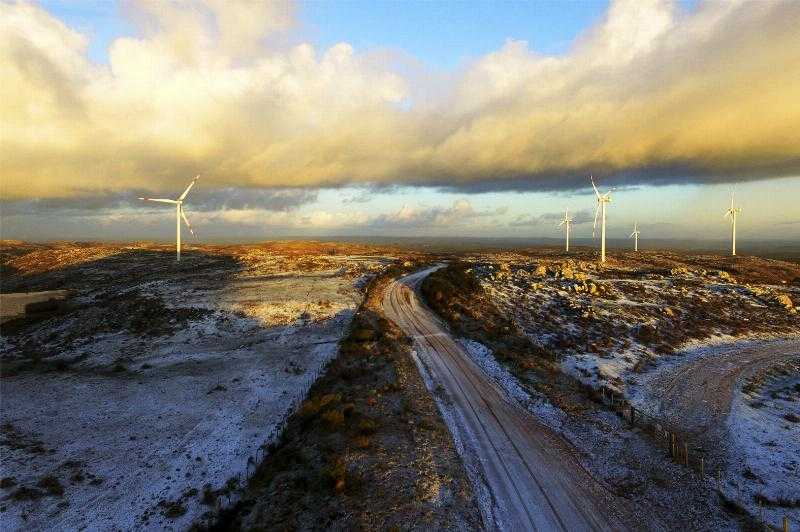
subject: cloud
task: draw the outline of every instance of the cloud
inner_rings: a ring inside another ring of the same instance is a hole
[[[204,212],[229,209],[234,210],[256,210],[284,212],[290,212],[306,204],[313,203],[318,198],[318,191],[314,189],[277,189],[255,190],[231,187],[209,191],[198,188],[193,189],[186,203],[187,210]],[[77,197],[10,200],[0,200],[0,207],[3,217],[22,214],[30,216],[57,215],[62,213],[81,214],[88,216],[95,214],[106,215],[107,211],[121,209],[151,210],[155,207],[149,203],[143,203],[137,198],[147,195],[146,190],[131,190],[123,192],[108,192],[98,193],[90,191],[88,195],[82,195]],[[175,188],[167,197],[176,197],[181,191]]]
[[[564,212],[561,211],[557,212],[549,212],[538,215],[519,215],[510,221],[509,225],[513,227],[534,226],[547,225],[560,223],[564,216]],[[576,212],[570,213],[574,225],[577,225],[594,222],[594,212],[589,209],[582,209]]]
[[[381,229],[436,228],[457,227],[498,216],[506,213],[506,209],[502,208],[482,210],[476,210],[468,200],[460,199],[455,201],[449,206],[416,206],[404,205],[394,212],[375,214],[357,210],[331,211],[317,209],[310,212],[292,213],[285,211],[270,211],[254,208],[227,208],[215,211],[192,214],[192,219],[197,221],[198,225],[222,223],[243,226],[268,226],[293,229],[354,229],[358,228]]]
[[[358,52],[345,42],[321,51],[306,43],[287,46],[284,38],[296,25],[291,4],[241,1],[126,2],[124,11],[136,22],[137,34],[116,39],[109,48],[109,65],[92,64],[87,55],[88,38],[34,5],[22,2],[0,3],[0,111],[4,125],[0,131],[0,194],[5,199],[61,198],[136,190],[167,193],[182,187],[188,177],[200,172],[208,190],[331,187],[347,184],[440,186],[459,190],[568,189],[584,186],[589,171],[617,184],[711,183],[800,174],[800,80],[794,67],[800,54],[800,1],[704,2],[690,14],[667,0],[616,0],[602,21],[585,33],[566,56],[542,56],[522,41],[511,41],[450,76],[431,72],[431,78],[448,80],[445,87],[425,87],[425,76],[408,74],[409,59],[377,51]]]
[[[429,207],[415,207],[405,204],[397,211],[389,214],[377,216],[368,223],[375,227],[452,227],[478,221],[479,219],[502,215],[506,212],[506,208],[501,208],[486,210],[475,210],[470,201],[463,199],[457,199],[448,207],[439,206]]]

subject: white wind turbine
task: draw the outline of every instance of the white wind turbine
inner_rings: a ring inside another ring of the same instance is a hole
[[[568,216],[568,210],[565,210],[565,215],[562,221],[558,225],[557,227],[565,226],[566,241],[565,250],[567,252],[569,252],[570,225],[573,223],[573,219]]]
[[[146,198],[140,197],[139,200],[149,201],[172,204],[176,204],[176,243],[177,261],[180,261],[181,251],[181,218],[182,218],[190,232],[194,236],[195,236],[190,224],[183,210],[182,203],[200,176],[198,174],[190,183],[181,195],[176,200],[157,198]]]
[[[741,213],[741,208],[734,206],[734,194],[735,193],[731,192],[731,204],[730,208],[726,211],[724,217],[731,216],[732,236],[732,256],[736,256],[736,219],[738,214]]]
[[[629,237],[630,238],[634,238],[634,240],[635,246],[634,251],[638,252],[638,244],[640,233],[638,229],[638,222],[635,222],[634,226],[634,230]]]
[[[593,230],[593,239],[595,236],[595,232],[597,224],[598,215],[602,212],[601,221],[601,262],[605,262],[606,218],[606,205],[612,201],[610,196],[612,189],[601,195],[598,190],[593,180],[592,176],[589,177],[597,197],[597,203],[598,203],[595,215]]]

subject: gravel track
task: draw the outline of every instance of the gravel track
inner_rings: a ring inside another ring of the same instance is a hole
[[[569,444],[540,422],[530,413],[508,399],[502,389],[473,362],[463,348],[449,334],[432,312],[421,303],[417,294],[421,282],[436,268],[430,268],[405,277],[388,286],[383,303],[385,314],[414,339],[418,356],[425,362],[435,382],[442,386],[455,412],[454,436],[465,444],[465,460],[469,466],[478,467],[492,497],[494,520],[497,527],[506,530],[622,530],[642,527],[633,518],[627,501],[614,495],[582,468]]]

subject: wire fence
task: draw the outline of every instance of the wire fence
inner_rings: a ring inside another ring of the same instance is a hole
[[[672,461],[693,471],[702,479],[710,481],[712,486],[724,500],[729,500],[723,481],[722,470],[711,463],[701,446],[694,444],[686,432],[668,421],[641,407],[634,406],[623,395],[605,387],[595,388],[586,386],[587,392],[597,401],[601,402],[630,424],[640,428],[651,434],[658,445],[664,449]],[[763,529],[787,532],[800,531],[800,521],[785,515],[776,523],[765,517],[765,505],[757,499],[758,514],[755,518]],[[736,498],[741,500],[741,485],[736,482]]]

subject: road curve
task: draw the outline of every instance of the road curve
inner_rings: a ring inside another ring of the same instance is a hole
[[[780,363],[800,357],[800,339],[787,339],[749,345],[733,344],[714,349],[708,354],[673,368],[665,368],[649,381],[647,389],[659,409],[659,414],[715,445],[726,440],[726,423],[736,389],[744,384],[745,380]]]
[[[630,512],[625,502],[608,491],[587,473],[576,460],[572,448],[530,413],[506,398],[504,391],[478,367],[428,308],[420,301],[417,292],[421,283],[435,268],[429,268],[393,282],[384,293],[383,307],[386,316],[397,324],[413,340],[417,354],[436,383],[443,387],[454,411],[456,420],[451,427],[458,439],[465,443],[465,461],[478,467],[492,496],[493,520],[498,528],[506,530],[623,530],[631,528]]]

